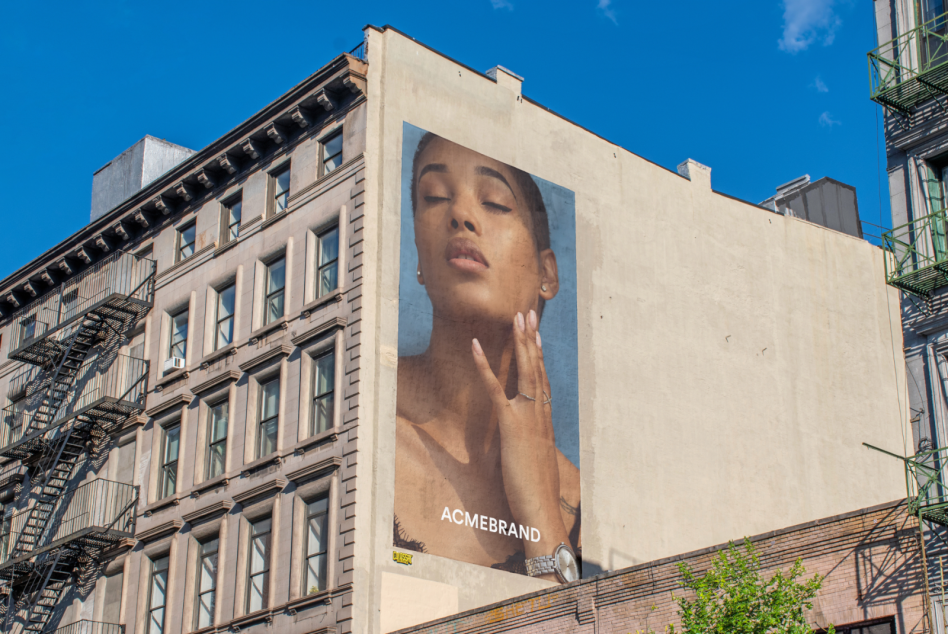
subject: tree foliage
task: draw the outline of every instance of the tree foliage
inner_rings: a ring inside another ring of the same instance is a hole
[[[686,595],[675,597],[681,624],[680,631],[673,626],[666,628],[669,633],[694,634],[809,634],[813,631],[806,620],[807,611],[812,608],[812,600],[822,586],[823,577],[816,575],[807,580],[797,581],[806,573],[801,561],[797,559],[787,572],[778,571],[766,580],[760,572],[760,562],[751,542],[745,538],[743,551],[732,543],[715,557],[710,568],[702,574],[698,574],[684,562],[678,565],[682,575],[681,588],[691,591]],[[829,633],[834,631],[831,625]]]

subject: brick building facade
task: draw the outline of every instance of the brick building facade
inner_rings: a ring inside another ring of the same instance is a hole
[[[765,577],[790,567],[796,559],[801,558],[808,578],[815,574],[826,576],[809,618],[816,629],[833,624],[839,633],[853,630],[858,634],[919,634],[930,631],[926,610],[917,519],[906,514],[905,504],[896,502],[751,537]],[[726,544],[638,565],[576,582],[568,586],[536,592],[410,628],[399,630],[399,634],[461,634],[530,633],[595,634],[662,632],[667,624],[678,624],[673,592],[681,595],[679,564],[684,563],[700,574]]]

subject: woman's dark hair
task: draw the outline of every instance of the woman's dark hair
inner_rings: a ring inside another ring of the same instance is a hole
[[[505,164],[511,172],[518,188],[524,195],[526,207],[530,210],[533,223],[533,231],[538,253],[551,247],[549,222],[546,208],[540,190],[530,175],[515,167]],[[411,198],[413,216],[417,208],[416,179],[419,158],[430,143],[436,139],[447,140],[431,132],[426,132],[420,141],[414,154],[412,167]]]

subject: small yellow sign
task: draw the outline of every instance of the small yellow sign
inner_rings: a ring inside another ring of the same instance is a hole
[[[412,565],[412,555],[395,551],[393,551],[393,561],[401,564],[408,565]]]

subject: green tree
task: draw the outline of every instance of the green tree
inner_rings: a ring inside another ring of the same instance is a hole
[[[686,596],[674,597],[679,607],[682,634],[809,634],[813,631],[806,619],[807,611],[812,608],[812,601],[821,587],[824,578],[818,575],[801,582],[797,581],[806,573],[801,561],[797,559],[786,573],[778,570],[768,581],[760,572],[760,562],[751,542],[745,538],[743,552],[732,543],[715,557],[710,568],[703,574],[696,574],[685,562],[678,565],[682,575],[681,588],[692,591]],[[677,631],[673,625],[666,629],[673,634]],[[834,632],[832,625],[828,632]]]

